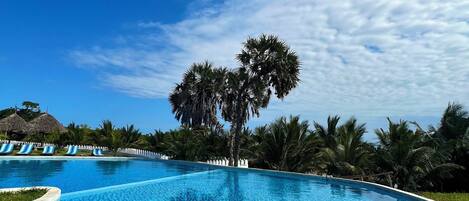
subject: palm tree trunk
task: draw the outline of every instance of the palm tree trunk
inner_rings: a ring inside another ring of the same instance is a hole
[[[234,135],[234,139],[233,148],[234,155],[233,159],[234,161],[233,166],[237,167],[238,166],[240,150],[240,138],[241,126],[239,122],[238,121]]]
[[[232,125],[232,129],[230,130],[229,143],[230,154],[229,161],[229,166],[233,166],[234,158],[234,129],[235,131],[234,127],[233,129],[234,125]]]

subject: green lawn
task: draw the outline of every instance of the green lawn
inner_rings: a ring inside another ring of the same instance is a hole
[[[469,193],[445,193],[427,192],[422,192],[421,195],[427,198],[434,199],[432,200],[439,201],[469,201]]]
[[[6,192],[0,193],[0,201],[31,201],[36,199],[44,195],[47,191],[48,190],[42,189],[30,189],[32,190],[27,190],[16,192]]]

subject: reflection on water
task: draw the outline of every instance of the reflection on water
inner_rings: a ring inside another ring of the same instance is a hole
[[[97,161],[96,164],[97,166],[101,171],[104,175],[114,175],[118,169],[122,168],[123,167],[128,167],[129,165],[129,161]]]
[[[41,182],[45,179],[62,171],[65,161],[61,161],[57,160],[58,161],[38,160],[1,160],[0,163],[0,178],[16,177],[21,178],[27,183],[33,185],[37,184]]]
[[[171,201],[214,201],[221,200],[210,194],[200,193],[195,190],[190,188],[185,191],[181,192],[176,196],[171,198]]]
[[[137,160],[9,160],[0,158],[0,188],[5,187],[17,187],[41,185],[49,186],[56,186],[62,189],[63,193],[78,191],[109,186],[156,179],[207,170],[207,166],[174,163],[168,162]]]
[[[333,184],[330,185],[331,193],[333,195],[339,197],[345,197],[346,193],[346,189],[341,185]]]
[[[250,201],[268,201],[272,200],[293,201],[304,201],[308,200],[323,201],[412,201],[412,199],[405,198],[384,192],[382,194],[369,189],[361,191],[362,187],[354,187],[327,180],[320,180],[302,177],[292,176],[289,177],[284,175],[274,173],[270,174],[264,174],[252,171],[242,171],[227,169],[219,169],[212,171],[207,171],[148,182],[116,188],[112,188],[105,191],[93,191],[74,194],[64,194],[63,201],[136,201],[144,200],[149,201],[212,201],[217,200]]]
[[[239,174],[236,172],[229,172],[231,173],[227,174],[226,183],[228,185],[229,191],[229,196],[228,194],[229,200],[237,201],[241,201],[244,200],[244,194],[240,187],[239,182]]]
[[[212,171],[213,167],[187,163],[132,160],[126,161],[74,160],[63,161],[57,160],[0,160],[0,187],[30,186],[35,185],[50,185],[60,187],[63,191],[63,201],[120,201],[138,201],[142,200],[155,201],[186,201],[205,201],[222,200],[245,201],[278,200],[291,201],[295,200],[342,201],[372,201],[376,200],[389,201],[403,200],[408,201],[413,199],[392,194],[386,191],[378,191],[361,186],[352,186],[328,180],[322,180],[276,173],[269,173],[256,171],[227,169],[218,169]],[[110,188],[104,191],[83,191],[84,190],[129,183],[138,182],[124,187]],[[138,181],[153,180],[149,182],[140,182]],[[69,192],[82,191],[74,194]],[[159,180],[154,180],[158,178],[166,178]]]

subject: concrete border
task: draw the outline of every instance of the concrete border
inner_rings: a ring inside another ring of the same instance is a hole
[[[34,200],[35,201],[60,201],[61,191],[59,188],[47,186],[35,186],[33,187],[15,188],[10,188],[0,189],[0,192],[16,192],[25,190],[40,189],[46,189],[47,191],[44,195],[39,198]]]

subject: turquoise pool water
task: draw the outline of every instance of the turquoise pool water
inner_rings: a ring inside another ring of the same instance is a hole
[[[180,162],[135,160],[121,161],[75,160],[0,160],[0,188],[7,187],[42,185],[56,186],[62,189],[62,200],[67,201],[112,201],[170,200],[210,201],[214,200],[253,201],[286,200],[349,201],[355,200],[368,201],[375,200],[390,201],[412,201],[417,199],[369,185],[341,182],[319,178],[302,176],[291,174],[264,171],[221,168],[198,164]]]

